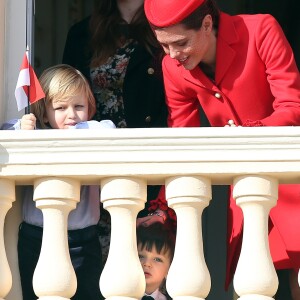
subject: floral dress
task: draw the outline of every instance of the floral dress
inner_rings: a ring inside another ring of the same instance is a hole
[[[108,119],[114,122],[117,128],[123,128],[127,127],[124,110],[123,93],[123,87],[124,79],[131,54],[134,50],[136,46],[136,42],[132,40],[127,40],[123,46],[117,49],[115,55],[109,58],[106,63],[96,68],[92,68],[90,72],[92,87],[96,100],[97,111],[94,117],[97,121]]]
[[[125,76],[131,53],[134,51],[137,43],[133,40],[129,39],[123,44],[123,46],[117,49],[115,55],[109,58],[106,63],[90,70],[90,76],[92,85],[92,89],[95,96],[97,109],[94,118],[95,120],[99,121],[107,119],[113,121],[117,128],[126,128],[127,126],[125,118],[123,95],[123,85]],[[99,237],[102,247],[102,254],[103,266],[107,259],[109,250],[111,225],[109,212],[104,209],[101,203],[101,209],[100,220],[98,224],[99,228]]]

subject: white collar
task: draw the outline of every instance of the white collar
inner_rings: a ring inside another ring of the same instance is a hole
[[[159,289],[156,290],[152,293],[148,295],[148,294],[145,293],[146,296],[150,296],[154,298],[155,299],[157,299],[157,297],[159,293]]]

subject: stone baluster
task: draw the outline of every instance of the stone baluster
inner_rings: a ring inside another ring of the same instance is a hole
[[[41,251],[38,263],[33,276],[33,286],[36,294],[40,300],[64,300],[69,299],[75,294],[77,286],[76,276],[70,258],[68,246],[67,229],[67,221],[69,212],[75,208],[80,199],[80,183],[78,180],[66,178],[52,178],[43,178],[35,180],[34,185],[34,200],[38,208],[42,210],[44,223],[43,236]]]
[[[177,231],[176,244],[174,256],[167,278],[167,288],[168,292],[174,300],[183,299],[205,299],[210,291],[211,285],[211,278],[204,258],[202,232],[202,215],[204,208],[208,206],[211,199],[211,183],[209,179],[196,176],[192,177],[181,177],[179,176],[170,178],[166,180],[166,196],[169,206],[175,210],[177,217]]]
[[[111,218],[111,238],[108,258],[100,278],[100,288],[103,295],[108,299],[132,299],[141,298],[145,291],[145,277],[140,262],[138,258],[136,240],[136,221],[137,213],[143,208],[146,201],[147,187],[145,180],[133,178],[108,178],[101,181],[101,200],[103,203],[103,207],[109,211]]]
[[[243,239],[241,251],[234,278],[234,286],[236,293],[240,296],[239,300],[270,300],[276,292],[278,285],[278,278],[272,260],[270,253],[268,239],[268,217],[271,208],[276,205],[278,194],[278,183],[276,179],[265,176],[239,176],[234,181],[234,186],[233,195],[236,200],[237,205],[240,206],[243,212],[244,220]]]
[[[15,200],[15,186],[14,182],[6,179],[0,179],[0,299],[2,300],[6,297],[10,290],[12,286],[12,274],[8,262],[5,249],[4,238],[4,222],[6,215],[8,211],[12,206],[12,204]]]

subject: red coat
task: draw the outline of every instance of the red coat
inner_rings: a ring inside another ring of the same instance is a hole
[[[251,126],[284,126],[300,124],[300,77],[291,48],[276,20],[271,15],[244,15],[230,16],[221,12],[217,41],[216,67],[215,82],[207,78],[200,68],[196,68],[190,71],[184,69],[177,61],[166,56],[163,62],[163,67],[165,86],[169,111],[169,127],[197,127],[202,125],[199,116],[199,102],[204,110],[212,126],[225,126],[230,119],[234,120],[236,125]],[[300,267],[300,185],[287,185],[279,187],[279,198],[277,206],[270,211],[270,232],[269,237],[271,253],[276,268],[285,268]],[[242,233],[242,214],[240,208],[236,206],[234,201],[230,197],[230,205],[228,225],[227,283],[231,280],[238,259]]]

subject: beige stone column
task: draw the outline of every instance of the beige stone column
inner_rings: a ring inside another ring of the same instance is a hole
[[[12,276],[10,268],[8,262],[5,249],[4,238],[4,222],[6,215],[8,211],[12,206],[12,204],[15,200],[15,186],[14,182],[6,179],[0,179],[0,299],[2,300],[6,297],[10,290],[12,286]]]
[[[105,209],[109,211],[111,218],[111,235],[110,248],[107,261],[100,279],[100,289],[105,298],[112,300],[123,299],[134,299],[141,298],[145,291],[145,277],[140,262],[138,258],[136,242],[136,218],[139,211],[144,208],[144,204],[146,200],[146,181],[141,179],[131,178],[108,178],[101,181],[101,200]]]
[[[202,215],[204,208],[208,206],[211,199],[211,183],[209,179],[196,176],[183,177],[179,176],[166,179],[166,196],[169,206],[175,210],[177,217],[177,232],[175,254],[167,278],[167,289],[169,293],[174,300],[185,299],[195,300],[205,299],[210,291],[211,285],[211,279],[204,257],[203,249],[202,226]]]
[[[34,199],[38,208],[42,210],[44,221],[43,238],[41,251],[38,263],[33,276],[33,286],[35,292],[41,300],[62,300],[69,299],[75,294],[77,286],[76,276],[70,259],[68,246],[67,231],[67,221],[69,212],[75,208],[80,199],[80,182],[74,179],[49,177],[51,178],[43,178],[35,180],[34,185]]]
[[[276,292],[278,287],[278,278],[272,260],[270,253],[268,239],[268,217],[271,208],[276,205],[278,194],[278,183],[276,179],[265,176],[248,175],[250,176],[241,176],[234,179],[234,186],[233,195],[236,200],[237,205],[241,207],[244,217],[243,239],[241,252],[234,278],[234,287],[241,300],[271,300]]]

